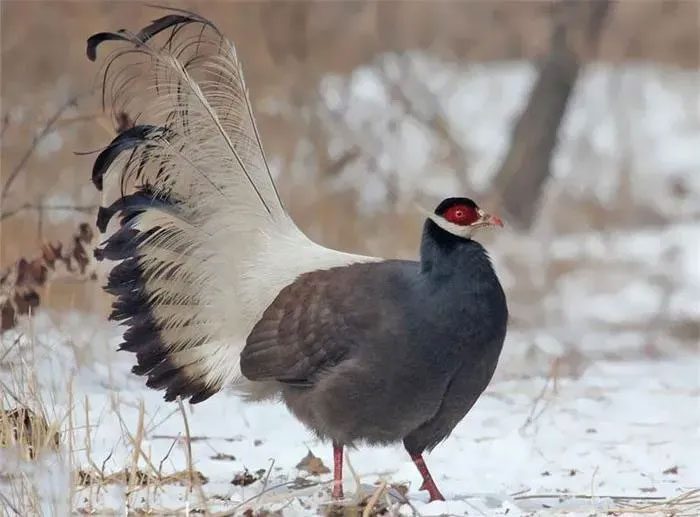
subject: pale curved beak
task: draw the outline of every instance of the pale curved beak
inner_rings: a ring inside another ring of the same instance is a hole
[[[497,216],[488,213],[480,209],[479,214],[479,219],[476,223],[476,225],[483,226],[497,226],[503,228],[504,224],[502,220]]]
[[[487,214],[487,218],[486,218],[485,222],[493,226],[497,226],[502,228],[504,227],[504,223],[503,222],[498,216]]]

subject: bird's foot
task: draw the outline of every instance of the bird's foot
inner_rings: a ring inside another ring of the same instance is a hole
[[[344,498],[343,488],[342,485],[342,481],[335,481],[333,485],[332,494],[332,499],[335,500],[340,500]]]
[[[429,502],[438,501],[444,501],[445,499],[441,493],[432,479],[424,480],[420,488],[421,491],[427,491],[429,494]]]
[[[445,499],[437,487],[423,459],[422,454],[418,453],[419,454],[411,454],[412,459],[419,471],[423,479],[423,482],[419,490],[424,490],[428,492],[430,497],[429,502],[438,501],[444,501]]]

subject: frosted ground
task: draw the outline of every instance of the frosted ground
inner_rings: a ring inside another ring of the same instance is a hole
[[[697,329],[700,313],[700,116],[698,74],[639,65],[621,68],[592,67],[581,79],[565,122],[552,180],[538,224],[528,236],[510,230],[490,238],[489,248],[509,297],[513,317],[501,364],[491,386],[450,438],[426,458],[448,502],[427,503],[416,470],[401,447],[349,450],[349,459],[367,494],[380,482],[408,486],[408,503],[392,488],[391,510],[405,515],[546,515],[556,512],[576,515],[615,512],[698,515],[700,506],[700,382]],[[312,475],[296,467],[309,450],[331,466],[330,445],[319,443],[279,405],[246,405],[228,393],[186,409],[194,468],[208,479],[201,489],[189,490],[186,483],[168,483],[127,493],[125,485],[95,482],[76,489],[68,477],[71,470],[117,472],[134,464],[133,439],[142,442],[138,469],[175,473],[188,467],[184,420],[176,404],[163,404],[160,394],[145,389],[141,380],[129,374],[129,355],[113,352],[119,341],[117,329],[90,315],[70,312],[37,314],[18,342],[12,333],[2,337],[0,380],[11,386],[18,370],[34,372],[40,395],[71,437],[68,449],[30,464],[18,461],[11,451],[0,449],[0,464],[7,473],[21,469],[38,489],[46,514],[67,514],[70,499],[75,508],[123,514],[125,507],[165,511],[202,509],[243,513],[247,508],[283,511],[283,515],[309,515],[329,501],[328,474]],[[330,77],[322,84],[322,112],[333,154],[358,145],[364,157],[345,168],[333,183],[338,190],[356,190],[366,213],[379,212],[390,193],[388,178],[400,171],[399,199],[441,196],[464,188],[477,194],[487,187],[507,143],[508,129],[535,75],[530,65],[516,63],[463,68],[415,55],[407,62],[388,55],[344,78]],[[430,130],[418,120],[443,115],[453,139],[464,143],[468,177],[440,165],[443,152]],[[309,172],[308,143],[302,142],[289,174],[302,180]],[[408,104],[390,101],[387,80],[402,80]],[[244,487],[230,482],[245,469],[262,478]],[[585,210],[591,206],[610,208],[596,223]],[[351,473],[346,470],[346,491],[351,498],[357,491]],[[289,107],[270,101],[263,108],[285,115]],[[13,496],[7,484],[0,493]],[[143,438],[137,437],[142,416]]]
[[[419,480],[415,468],[400,446],[349,450],[349,459],[367,494],[383,481],[408,486],[411,506],[392,499],[395,510],[408,514],[531,515],[563,510],[584,513],[648,505],[661,510],[663,502],[687,494],[700,484],[697,460],[700,456],[697,363],[684,359],[645,361],[594,361],[579,379],[514,378],[495,382],[448,440],[427,457],[448,502],[427,504],[427,495],[416,490]],[[69,464],[89,472],[93,464],[107,474],[129,468],[143,401],[145,430],[138,467],[148,472],[150,464],[165,475],[188,468],[182,416],[175,405],[164,405],[158,393],[144,390],[140,380],[129,374],[129,357],[112,351],[119,339],[95,318],[72,313],[59,323],[41,315],[34,320],[34,357],[23,357],[33,365],[54,417],[61,418],[72,404],[72,452],[43,458],[39,470],[15,460],[11,451],[2,451],[2,465],[11,471],[21,467],[36,479],[47,514],[66,514],[70,491]],[[176,483],[126,493],[127,487],[118,484],[92,485],[73,489],[73,504],[84,511],[149,507],[156,511],[206,508],[210,510],[283,509],[285,515],[307,515],[329,501],[329,491],[320,483],[330,480],[330,474],[314,476],[295,467],[310,450],[330,466],[330,447],[317,441],[281,407],[273,404],[248,405],[225,393],[209,402],[187,410],[194,468],[209,480],[201,487],[208,503],[202,504],[202,495]],[[245,487],[231,485],[231,481],[247,469],[252,474],[263,471],[261,479]],[[697,496],[668,507],[694,514],[700,508]],[[357,491],[351,473],[347,472],[346,490],[350,498]],[[261,496],[263,488],[273,489]]]

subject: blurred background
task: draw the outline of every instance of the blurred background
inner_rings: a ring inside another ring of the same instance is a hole
[[[422,219],[416,205],[428,208],[445,195],[468,195],[507,220],[507,230],[484,236],[510,297],[513,331],[521,334],[522,353],[568,356],[573,365],[582,349],[605,356],[671,354],[695,347],[700,339],[700,199],[699,2],[666,0],[609,2],[284,2],[181,2],[172,5],[194,10],[214,20],[238,46],[264,141],[289,211],[311,238],[331,247],[384,256],[416,257]],[[31,262],[46,243],[62,242],[69,253],[80,222],[92,223],[97,197],[88,177],[95,151],[112,139],[115,125],[101,110],[99,95],[93,95],[99,67],[85,58],[85,37],[96,31],[138,27],[161,13],[138,2],[3,2],[2,7],[2,219],[0,264],[5,272],[23,258]],[[104,307],[103,298],[88,269],[83,275],[51,273],[39,293],[42,307],[53,309]]]
[[[458,435],[469,439],[442,449],[445,462],[458,451],[484,461],[484,470],[467,471],[448,491],[476,485],[481,491],[549,488],[593,491],[593,478],[574,477],[577,471],[605,480],[617,479],[623,467],[635,475],[624,486],[644,496],[663,487],[647,479],[681,480],[684,486],[700,486],[700,472],[690,475],[693,442],[697,451],[700,314],[700,2],[665,0],[539,2],[467,0],[458,2],[302,2],[182,1],[170,5],[193,10],[214,21],[238,48],[267,155],[289,212],[308,236],[329,247],[385,257],[417,258],[422,222],[419,206],[430,209],[445,196],[466,195],[505,220],[506,229],[482,235],[508,296],[512,321],[496,380]],[[140,2],[0,1],[1,28],[0,135],[0,304],[4,334],[27,331],[26,313],[33,312],[39,344],[48,343],[39,371],[60,370],[59,376],[38,376],[50,397],[59,397],[67,384],[85,392],[85,419],[101,399],[107,407],[115,391],[131,401],[110,428],[142,420],[144,397],[154,418],[162,408],[160,394],[146,391],[139,379],[129,375],[130,358],[115,353],[114,327],[101,334],[110,300],[101,291],[102,278],[91,259],[97,237],[93,224],[98,198],[89,176],[96,153],[112,139],[119,124],[104,113],[97,93],[99,66],[85,58],[85,40],[92,33],[122,28],[137,29],[163,13]],[[289,416],[277,430],[263,424],[279,415],[242,407],[231,399],[224,405],[196,406],[203,426],[207,410],[218,427],[222,410],[236,433],[239,414],[247,414],[255,444],[228,451],[253,468],[271,456],[290,472],[305,450],[302,439],[288,432]],[[521,432],[542,414],[541,401],[552,415],[539,446],[510,431],[522,425]],[[24,362],[14,337],[0,357],[0,378]],[[396,461],[380,454],[365,458],[364,465]],[[605,418],[619,419],[607,432],[594,433]],[[549,478],[567,454],[569,471]],[[557,392],[557,378],[569,383],[569,392]],[[114,444],[105,438],[104,456],[112,455]],[[71,395],[58,406],[73,408]],[[3,391],[2,404],[16,404]],[[283,442],[292,452],[280,458]],[[413,477],[412,465],[399,472]]]

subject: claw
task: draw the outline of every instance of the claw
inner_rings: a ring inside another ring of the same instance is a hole
[[[437,487],[423,459],[421,454],[411,455],[412,459],[416,465],[423,478],[423,482],[420,487],[421,492],[423,489],[429,493],[429,502],[438,501],[444,501],[445,499]]]
[[[343,488],[341,483],[334,483],[334,485],[332,491],[332,499],[335,500],[339,500],[344,498]]]

